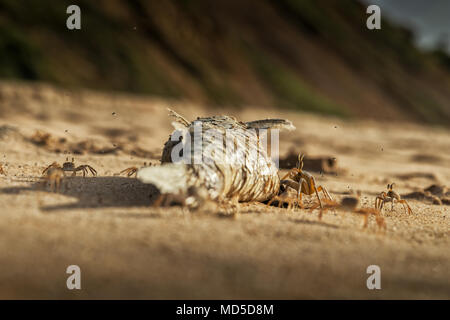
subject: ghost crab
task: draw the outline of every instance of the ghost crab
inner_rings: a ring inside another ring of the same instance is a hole
[[[293,207],[295,203],[299,207],[303,208],[302,199],[302,194],[309,195],[316,194],[318,201],[318,207],[323,208],[322,202],[319,196],[319,192],[321,191],[326,199],[330,201],[334,201],[326,188],[320,185],[317,185],[316,181],[313,175],[308,172],[303,170],[303,160],[305,156],[304,154],[299,154],[297,163],[296,167],[291,169],[286,175],[281,178],[280,185],[281,183],[280,189],[281,191],[281,186],[289,187],[297,191],[297,195],[295,199],[290,198],[285,195],[278,195],[271,199],[268,204],[270,205],[275,200],[289,203],[288,204],[288,207]]]
[[[364,217],[363,225],[363,229],[367,228],[369,220],[369,216],[372,215],[374,216],[379,229],[383,229],[386,230],[386,224],[384,219],[381,215],[380,209],[376,208],[358,208],[360,201],[360,194],[359,190],[356,196],[351,196],[345,197],[339,202],[333,200],[325,199],[324,202],[324,206],[320,210],[318,218],[321,220],[324,211],[331,210],[329,209],[355,213]],[[315,204],[309,209],[312,211],[318,208],[320,204]]]
[[[133,166],[128,168],[127,168],[119,172],[114,174],[116,176],[125,175],[128,177],[130,177],[134,175],[136,176],[138,171],[140,168]],[[147,162],[144,162],[143,167],[141,168],[147,167]],[[152,166],[151,162],[150,164],[149,162],[148,166]]]
[[[97,171],[89,165],[81,165],[76,167],[74,162],[74,158],[73,157],[71,162],[68,158],[66,158],[66,162],[64,162],[62,166],[60,165],[56,162],[54,162],[44,169],[42,173],[43,175],[47,173],[50,169],[54,169],[56,168],[61,169],[65,177],[65,172],[67,171],[72,172],[72,176],[76,176],[76,172],[81,171],[82,171],[83,175],[84,178],[89,172],[90,171],[93,176],[97,176]]]
[[[280,190],[279,194],[270,199],[267,205],[271,207],[272,203],[277,202],[277,206],[280,208],[285,204],[287,204],[287,209],[291,211],[294,207],[299,205],[299,203],[296,196],[297,195],[297,191],[288,186],[281,184],[280,186]]]
[[[386,202],[392,202],[391,211],[394,209],[394,201],[395,201],[402,204],[405,210],[408,214],[413,214],[412,210],[406,200],[402,199],[401,198],[400,194],[393,190],[394,183],[392,183],[387,185],[387,192],[383,191],[376,197],[375,202],[375,208],[379,210],[382,210],[384,205]]]
[[[60,167],[48,167],[43,173],[43,188],[48,183],[50,184],[50,188],[51,186],[55,192],[60,188],[61,181],[64,179],[65,175],[64,170]]]

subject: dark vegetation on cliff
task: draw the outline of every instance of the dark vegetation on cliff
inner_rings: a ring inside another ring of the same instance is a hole
[[[117,90],[190,100],[211,105],[244,105],[275,106],[334,115],[407,120],[446,124],[450,123],[450,59],[443,51],[423,52],[415,47],[412,33],[383,19],[381,30],[371,31],[366,28],[366,7],[354,0],[304,0],[188,0],[134,1],[106,0],[100,1],[32,0],[28,1],[0,0],[0,78],[50,82],[69,87],[83,87],[104,90]],[[66,28],[66,7],[71,4],[80,5],[82,14],[82,30],[72,32]]]

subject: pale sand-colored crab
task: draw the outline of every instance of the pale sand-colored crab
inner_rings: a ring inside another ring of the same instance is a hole
[[[331,201],[333,200],[331,196],[325,187],[317,185],[316,181],[313,175],[308,172],[303,170],[303,164],[304,154],[299,154],[298,159],[297,166],[289,171],[281,180],[281,184],[292,188],[297,191],[297,199],[296,199],[298,206],[303,207],[302,200],[302,194],[309,195],[315,194],[318,201],[318,205],[322,208],[322,204],[321,200],[319,196],[319,192],[322,192],[325,198]],[[289,202],[287,198],[283,197],[285,202]]]
[[[379,229],[386,229],[386,224],[384,219],[381,215],[380,210],[375,208],[358,208],[360,201],[360,192],[358,192],[356,196],[350,196],[342,198],[340,202],[328,199],[324,199],[324,204],[320,209],[318,218],[321,220],[323,212],[331,209],[338,210],[346,212],[351,212],[363,216],[364,219],[363,224],[363,228],[367,228],[370,214],[374,216]],[[310,208],[311,212],[315,209],[319,208],[319,204],[317,203]]]
[[[118,173],[114,174],[116,176],[123,175],[127,175],[125,176],[130,177],[137,174],[137,172],[140,168],[133,166],[128,168],[127,168],[123,170]],[[147,163],[145,161],[142,168],[147,167]],[[150,167],[153,164],[149,164]]]
[[[50,167],[45,170],[44,169],[43,180],[43,186],[44,188],[47,183],[49,184],[51,189],[52,189],[56,192],[60,188],[61,182],[64,178],[65,174],[62,168],[60,167]]]
[[[406,200],[401,199],[401,198],[400,194],[393,190],[394,183],[392,183],[387,185],[388,192],[383,191],[376,197],[375,202],[375,208],[381,211],[383,207],[386,202],[390,202],[392,203],[391,210],[395,209],[394,208],[394,202],[397,202],[402,204],[405,210],[408,214],[413,214],[412,210]]]
[[[73,157],[71,162],[68,158],[66,158],[66,162],[64,162],[62,166],[60,165],[56,162],[54,162],[47,167],[43,170],[42,174],[45,174],[49,169],[53,168],[57,168],[61,169],[64,173],[68,171],[68,172],[72,172],[72,176],[76,176],[76,172],[81,171],[82,171],[83,175],[84,178],[89,172],[90,171],[93,176],[97,176],[97,171],[89,165],[85,165],[75,166],[74,159]]]

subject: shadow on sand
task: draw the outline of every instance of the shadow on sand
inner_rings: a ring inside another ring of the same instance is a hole
[[[32,183],[29,187],[12,187],[0,189],[0,194],[19,194],[23,192],[44,192],[60,194],[78,199],[77,203],[61,204],[41,207],[41,210],[51,212],[49,211],[88,208],[121,207],[130,207],[151,206],[154,201],[158,198],[159,192],[157,188],[150,184],[145,184],[134,178],[118,177],[66,177],[61,184],[61,186],[58,190],[54,191],[45,183],[40,181]]]
[[[320,221],[314,221],[303,219],[289,219],[289,221],[299,224],[311,225],[325,227],[330,228],[337,229],[340,227],[336,225]]]

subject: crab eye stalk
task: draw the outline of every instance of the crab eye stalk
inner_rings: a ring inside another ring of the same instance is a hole
[[[300,170],[302,170],[303,166],[303,160],[304,156],[303,154],[299,154],[298,158],[297,167]]]

